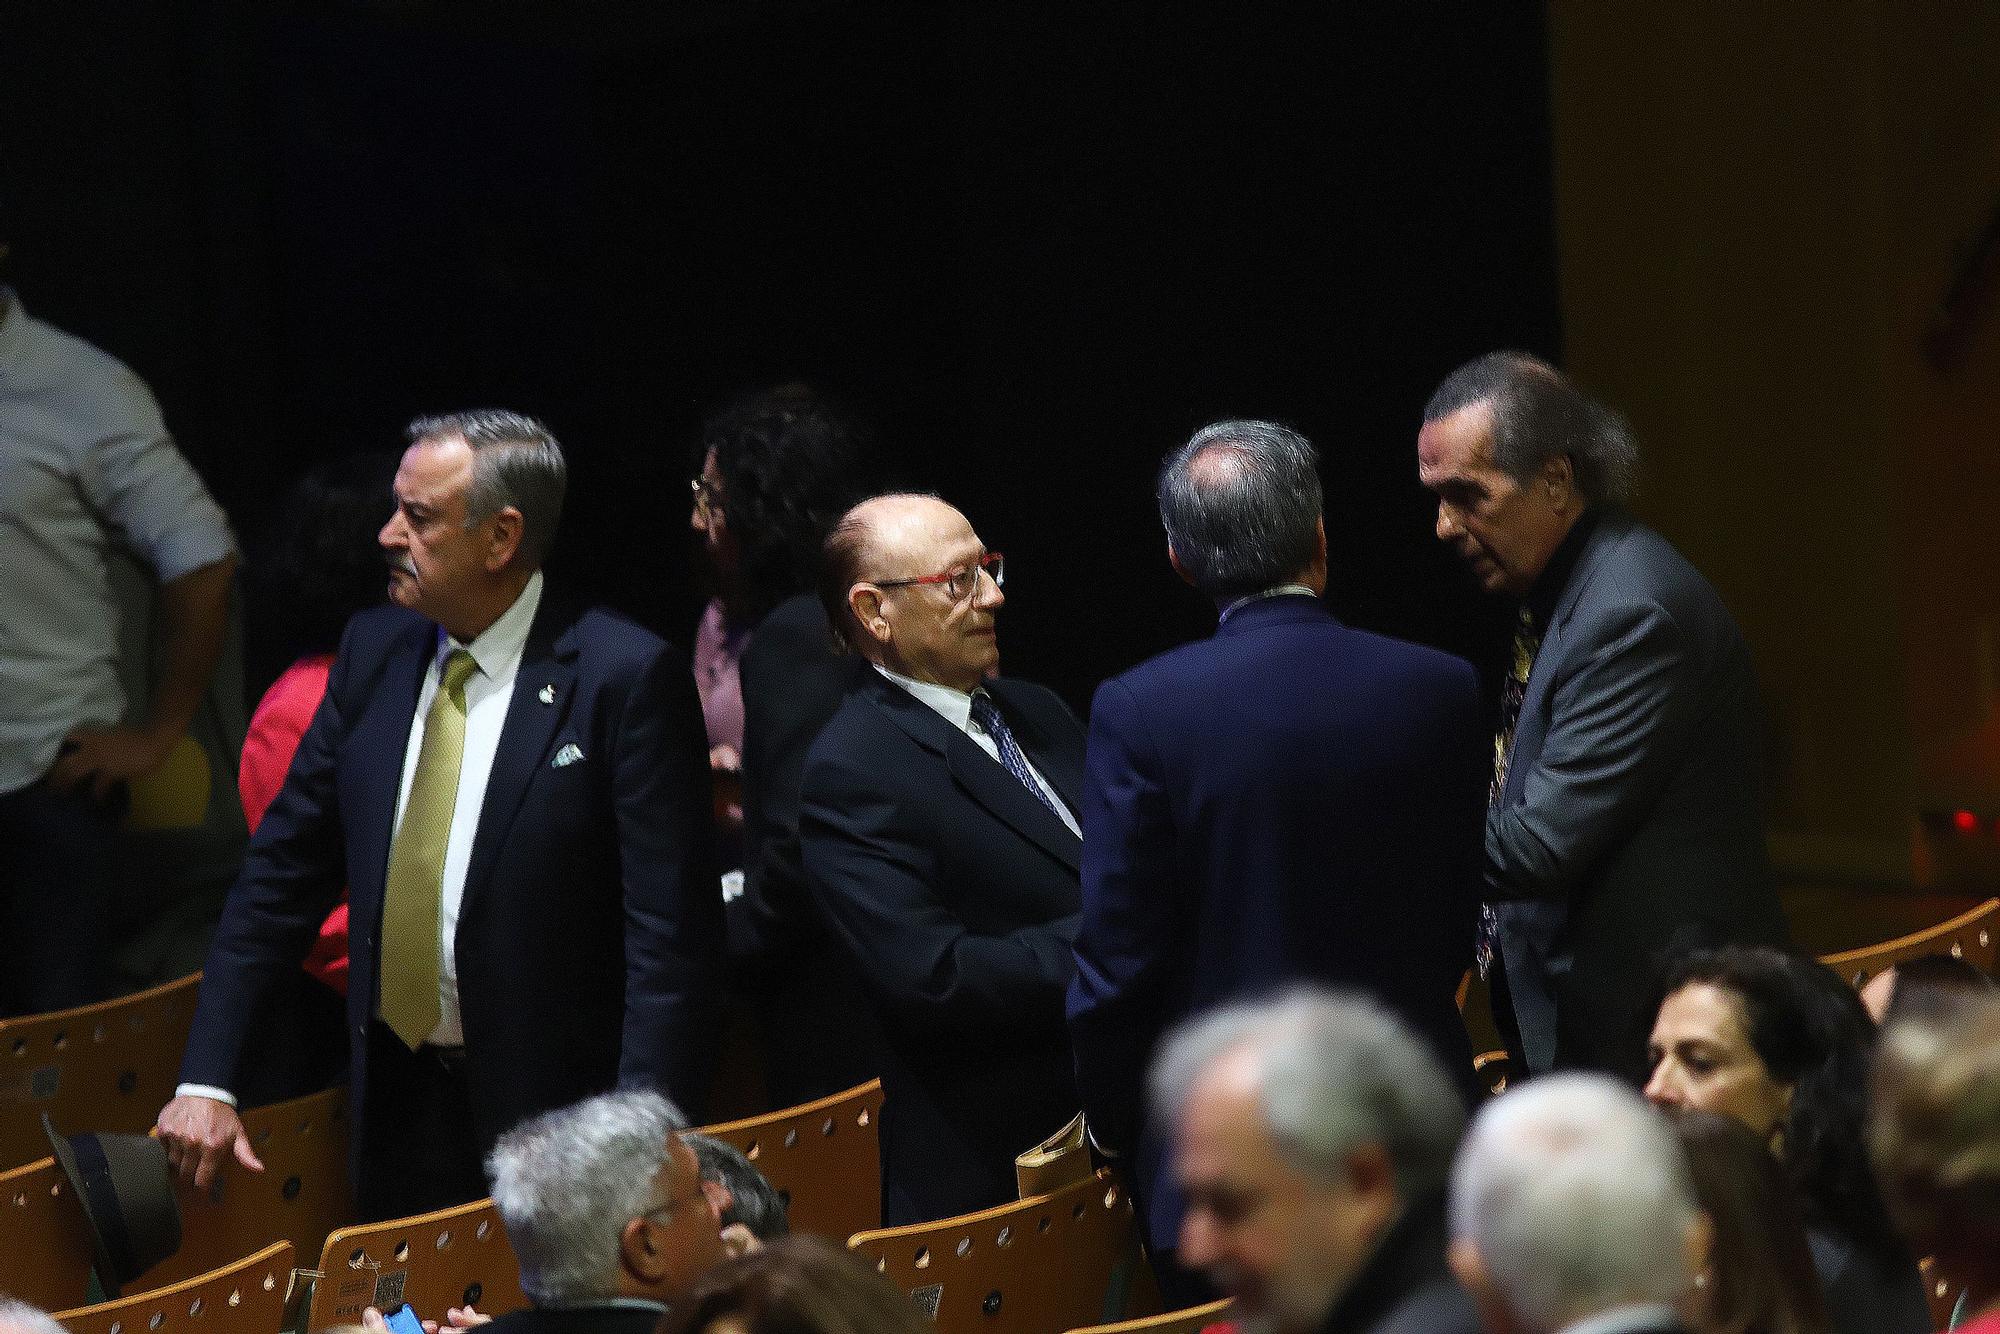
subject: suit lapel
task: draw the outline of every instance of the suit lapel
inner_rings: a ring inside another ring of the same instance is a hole
[[[546,591],[523,653],[487,784],[464,886],[464,900],[469,903],[491,873],[497,855],[532,782],[547,759],[554,740],[571,712],[577,648],[573,624],[556,610]],[[562,634],[551,638],[555,626],[562,625]]]
[[[1074,870],[1080,865],[1080,840],[1019,781],[966,734],[943,719],[937,712],[870,668],[869,675],[875,678],[868,686],[880,707],[905,731],[927,749],[940,754],[958,787],[987,813]],[[1017,737],[1040,769],[1041,757],[1017,731]],[[1019,714],[1009,709],[1009,723],[1012,727]],[[1063,791],[1054,777],[1050,784]]]
[[[1564,661],[1567,627],[1605,557],[1629,530],[1629,522],[1617,513],[1602,513],[1578,557],[1536,654],[1525,689],[1522,712],[1516,726],[1515,749],[1510,758],[1503,803],[1517,803],[1528,771],[1539,754],[1547,723],[1545,701],[1551,689],[1550,678]]]
[[[366,703],[347,750],[353,754],[368,757],[366,773],[367,797],[350,817],[350,896],[379,906],[395,824],[397,801],[418,699],[437,647],[437,629],[427,621],[420,627],[405,633],[394,643],[385,662],[379,686]]]

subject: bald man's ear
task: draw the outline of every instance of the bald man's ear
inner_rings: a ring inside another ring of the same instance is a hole
[[[883,597],[881,590],[869,584],[856,584],[851,587],[848,594],[848,605],[856,623],[861,631],[878,643],[887,643],[890,637],[890,627],[882,613]]]
[[[1195,587],[1195,581],[1181,561],[1171,542],[1168,542],[1167,555],[1170,565],[1178,576],[1191,587]]]
[[[1569,502],[1575,494],[1574,464],[1568,454],[1558,454],[1544,461],[1540,471],[1540,482],[1546,487],[1549,500],[1560,507],[1567,508]]]

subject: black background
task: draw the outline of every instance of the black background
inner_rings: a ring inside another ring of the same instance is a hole
[[[392,447],[412,414],[490,403],[546,417],[572,458],[571,503],[552,569],[683,642],[699,597],[685,525],[692,442],[702,412],[745,388],[801,377],[866,409],[908,471],[959,505],[1011,565],[1003,660],[1085,705],[1096,681],[1209,626],[1209,612],[1166,568],[1150,483],[1160,454],[1219,415],[1271,416],[1301,428],[1322,448],[1335,611],[1357,623],[1489,659],[1505,623],[1433,539],[1412,449],[1423,398],[1445,370],[1491,346],[1559,350],[1544,18],[1538,3],[867,3],[392,3],[309,6],[205,0],[0,0],[0,190],[16,252],[6,271],[31,311],[116,353],[150,381],[178,438],[246,537],[257,535],[279,491],[310,463],[340,451]],[[257,689],[282,663],[252,661]]]

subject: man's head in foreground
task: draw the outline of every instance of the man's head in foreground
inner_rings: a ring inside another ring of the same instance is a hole
[[[1453,1174],[1450,1201],[1452,1267],[1475,1299],[1491,1334],[1552,1334],[1585,1319],[1620,1309],[1660,1308],[1669,1322],[1685,1301],[1707,1247],[1707,1227],[1698,1209],[1685,1158],[1666,1119],[1629,1088],[1601,1074],[1564,1074],[1543,1077],[1486,1105],[1474,1121]]]
[[[1360,997],[1301,992],[1273,1000],[1232,1005],[1192,1019],[1169,1035],[1151,1073],[1154,1115],[1173,1130],[1173,1177],[1187,1197],[1176,1260],[1204,1271],[1240,1301],[1246,1314],[1285,1334],[1317,1327],[1407,1207],[1442,1191],[1465,1116],[1460,1096],[1425,1045],[1378,1005]]]
[[[726,1257],[716,1206],[702,1184],[695,1155],[680,1135],[686,1121],[669,1100],[652,1091],[629,1090],[603,1095],[531,1119],[502,1136],[486,1162],[493,1198],[519,1263],[522,1289],[537,1306],[560,1306],[618,1298],[644,1298],[667,1304],[682,1300],[699,1277]]]

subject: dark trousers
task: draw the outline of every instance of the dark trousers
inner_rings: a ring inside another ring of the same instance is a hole
[[[40,782],[0,797],[0,1016],[37,1013],[95,1002],[107,996],[106,952],[119,876],[119,825],[127,802],[122,786],[103,802],[91,798],[87,785],[75,794],[58,791]]]
[[[381,1021],[371,1021],[368,1032],[366,1106],[356,1194],[362,1221],[373,1222],[419,1214],[477,1200],[490,1192],[473,1128],[463,1051],[424,1046],[412,1052]]]

